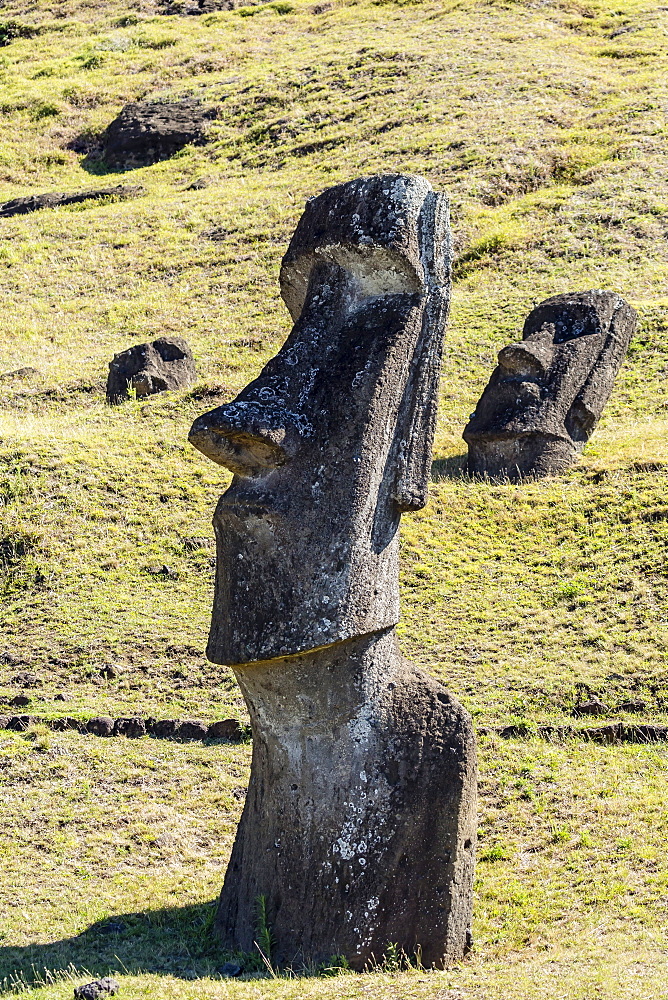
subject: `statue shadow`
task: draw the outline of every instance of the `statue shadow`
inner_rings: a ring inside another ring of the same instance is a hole
[[[220,966],[232,956],[216,943],[213,929],[216,901],[205,903],[114,915],[98,921],[76,936],[45,944],[31,944],[19,947],[9,946],[0,947],[0,992],[22,989],[26,986],[43,986],[72,977],[84,975],[97,978],[116,973],[136,974],[157,973],[188,980],[210,977],[220,978]]]
[[[467,471],[467,453],[462,453],[448,458],[436,459],[432,461],[430,478],[432,482],[437,482],[449,480],[461,480],[470,478]]]

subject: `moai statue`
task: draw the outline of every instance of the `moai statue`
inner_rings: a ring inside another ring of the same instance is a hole
[[[527,477],[540,477],[561,473],[576,462],[600,417],[626,353],[636,325],[637,314],[618,294],[604,291],[589,291],[582,293],[569,293],[547,299],[532,311],[525,322],[522,341],[508,346],[499,352],[498,364],[464,432],[464,439],[468,445],[468,470],[471,475],[514,481]]]
[[[250,786],[219,903],[217,927],[225,947],[256,952],[259,899],[275,942],[271,957],[278,965],[318,963],[340,954],[359,970],[393,945],[437,968],[462,958],[469,943],[476,828],[476,767],[474,734],[469,716],[442,685],[403,659],[397,645],[399,524],[401,513],[426,504],[443,335],[449,299],[451,257],[447,200],[420,177],[391,175],[363,178],[330,189],[308,202],[281,266],[281,291],[295,324],[281,351],[234,401],[196,419],[189,439],[203,453],[235,474],[215,513],[217,577],[208,655],[213,662],[232,665],[248,706],[254,739]]]

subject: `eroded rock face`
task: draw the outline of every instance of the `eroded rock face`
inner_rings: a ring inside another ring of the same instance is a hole
[[[342,954],[356,970],[381,957],[392,944],[436,967],[461,959],[469,946],[476,821],[475,743],[470,718],[443,686],[405,661],[398,651],[394,627],[398,619],[398,543],[400,514],[426,504],[442,342],[449,298],[451,260],[447,204],[421,177],[369,177],[332,188],[308,203],[281,267],[281,292],[296,324],[281,351],[234,401],[199,417],[189,439],[207,456],[236,473],[214,517],[218,548],[216,592],[208,654],[214,662],[232,664],[249,709],[254,742],[250,785],[220,901],[216,925],[225,948],[255,951],[259,897],[274,942],[270,959],[280,965],[320,962]]]
[[[144,101],[132,103],[125,106],[119,115],[106,129],[103,141],[103,158],[108,166],[124,169],[148,165],[171,156],[188,144],[203,145],[206,141],[208,124],[216,115],[216,109],[205,105],[195,99],[190,98],[168,103]]]
[[[498,355],[498,364],[464,432],[464,439],[468,445],[468,470],[473,475],[513,481],[528,477],[541,477],[562,472],[575,462],[598,422],[626,353],[636,325],[637,314],[619,295],[604,290],[560,295],[547,299],[531,312],[525,323],[522,341],[504,348]]]
[[[192,353],[186,341],[178,337],[161,337],[151,342],[135,346],[114,356],[109,368],[106,392],[108,403],[117,404],[128,398],[132,389],[138,398],[165,391],[188,387],[196,381],[196,370]]]

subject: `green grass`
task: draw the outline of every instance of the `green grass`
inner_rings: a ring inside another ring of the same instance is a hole
[[[98,714],[247,719],[233,677],[204,658],[212,589],[211,513],[229,478],[185,442],[193,416],[233,396],[277,349],[290,328],[276,285],[280,260],[307,197],[338,181],[377,171],[419,172],[451,196],[457,261],[445,356],[430,506],[403,519],[401,642],[407,656],[446,681],[483,729],[512,722],[564,724],[583,691],[599,694],[615,719],[668,722],[668,501],[668,180],[666,142],[668,13],[645,0],[335,2],[323,14],[300,0],[193,17],[161,17],[153,0],[6,0],[0,12],[0,198],[124,182],[146,187],[140,199],[85,204],[0,220],[0,595],[0,715],[17,690],[20,670],[37,674],[29,712],[45,716]],[[665,749],[481,737],[481,836],[472,958],[443,975],[379,969],[367,975],[222,981],[209,923],[242,803],[251,749],[52,734],[39,727],[27,734],[0,733],[0,852],[0,978],[9,990],[42,976],[34,996],[63,999],[86,974],[115,970],[128,997],[461,998],[662,998],[667,994]],[[637,308],[641,322],[609,404],[579,467],[564,477],[518,487],[471,482],[462,474],[462,430],[502,346],[518,336],[531,305],[550,294],[593,287],[614,288]],[[220,105],[209,143],[147,168],[110,172],[82,151],[130,99],[190,94]],[[200,383],[192,390],[107,409],[103,385],[111,354],[162,332],[186,336],[195,352]],[[641,717],[616,710],[630,696],[647,702]],[[167,580],[148,571],[164,563],[175,575]],[[37,374],[1,377],[29,365]]]

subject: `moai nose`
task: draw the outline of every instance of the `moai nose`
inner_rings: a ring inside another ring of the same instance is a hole
[[[501,350],[498,355],[499,366],[515,376],[527,375],[536,377],[544,374],[549,368],[552,362],[553,352],[551,343],[526,341],[512,344]]]
[[[284,464],[289,456],[283,444],[286,434],[285,428],[263,426],[255,407],[249,406],[246,413],[242,412],[243,403],[220,407],[197,418],[193,424],[189,436],[190,443],[211,460],[227,468],[235,474],[245,477],[259,476]]]

